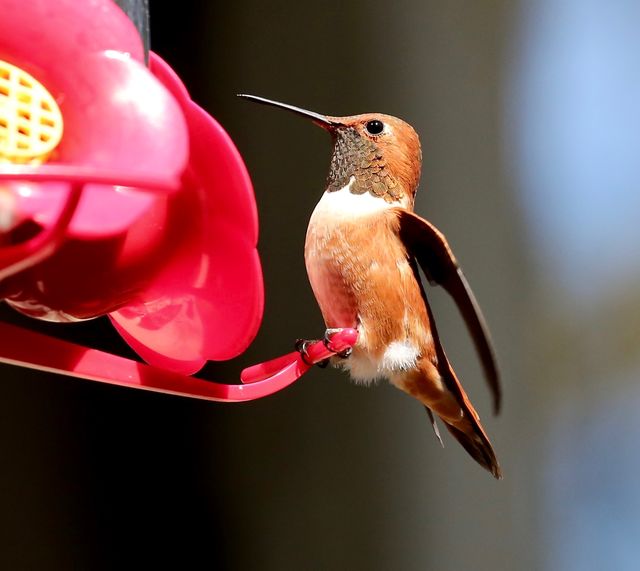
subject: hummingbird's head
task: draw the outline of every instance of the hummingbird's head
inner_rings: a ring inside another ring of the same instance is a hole
[[[355,194],[369,193],[390,203],[395,203],[407,207],[412,207],[421,172],[421,149],[418,135],[409,124],[393,116],[373,113],[344,117],[327,116],[293,106],[250,95],[238,95],[256,102],[282,108],[311,119],[316,124],[331,133],[334,145],[327,185],[327,192],[337,191],[349,185],[350,191]]]

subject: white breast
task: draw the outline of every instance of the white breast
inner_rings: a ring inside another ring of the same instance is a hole
[[[351,185],[355,182],[355,177],[351,177],[349,183],[338,191],[329,192],[325,192],[316,207],[312,215],[312,221],[320,223],[320,219],[327,224],[338,223],[342,220],[347,219],[352,219],[377,213],[387,209],[399,206],[405,206],[404,203],[389,203],[381,197],[376,197],[367,192],[362,194],[354,194],[350,191]]]

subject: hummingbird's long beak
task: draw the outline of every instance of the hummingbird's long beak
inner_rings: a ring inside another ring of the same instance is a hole
[[[326,116],[310,111],[291,105],[248,94],[239,94],[236,96],[262,104],[281,108],[310,119],[319,126],[327,130],[331,130],[341,124]]]

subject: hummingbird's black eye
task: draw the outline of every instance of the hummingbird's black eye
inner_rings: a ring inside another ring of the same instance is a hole
[[[366,123],[365,127],[368,133],[373,135],[377,135],[381,133],[384,129],[384,125],[381,121],[377,120],[371,120]]]

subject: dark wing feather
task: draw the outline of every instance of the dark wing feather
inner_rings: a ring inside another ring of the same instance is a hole
[[[453,298],[467,326],[482,364],[487,382],[493,395],[494,413],[498,413],[500,409],[502,394],[495,354],[487,325],[476,299],[443,234],[429,222],[409,211],[398,208],[394,210],[399,220],[399,234],[409,254],[416,259],[432,285],[441,285]]]

